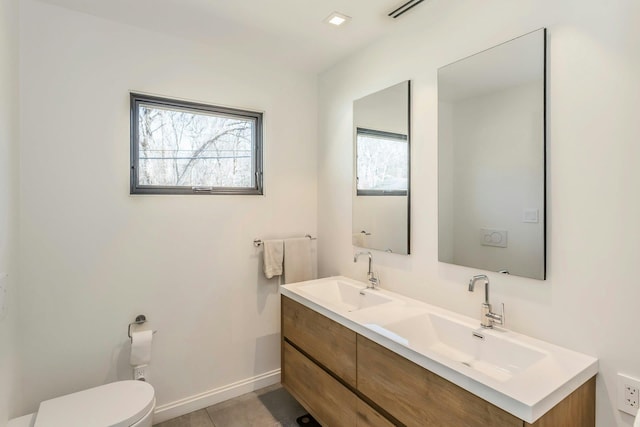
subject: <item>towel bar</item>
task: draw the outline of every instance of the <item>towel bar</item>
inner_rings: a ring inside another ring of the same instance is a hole
[[[256,247],[258,247],[262,245],[264,240],[258,239],[257,238],[253,240],[253,245]],[[311,240],[317,240],[317,238],[312,236],[308,234],[307,234],[303,237],[305,237]]]

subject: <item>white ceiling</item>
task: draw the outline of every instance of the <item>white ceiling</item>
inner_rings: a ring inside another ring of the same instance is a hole
[[[403,21],[420,9],[427,7],[429,2],[424,2],[406,14],[395,20],[386,16],[389,12],[405,2],[405,0],[39,0],[44,2],[147,29],[212,44],[223,42],[250,55],[259,52],[261,56],[272,58],[277,61],[290,61],[292,66],[312,72],[320,72],[351,53],[402,25]],[[348,24],[337,28],[324,24],[323,20],[334,10],[354,18]]]

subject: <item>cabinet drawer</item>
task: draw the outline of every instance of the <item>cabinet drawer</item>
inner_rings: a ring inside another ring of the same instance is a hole
[[[323,426],[333,427],[348,426],[356,426],[356,408],[358,397],[288,343],[283,343],[283,357],[284,363],[283,367],[282,384]]]
[[[356,333],[334,321],[282,295],[282,331],[283,337],[289,340],[319,363],[335,374],[347,384],[355,388],[356,384]]]
[[[523,427],[523,421],[465,390],[362,336],[358,336],[357,341],[358,364],[357,375],[357,387],[359,391],[400,421],[410,427],[452,427]]]
[[[389,421],[374,409],[365,402],[358,398],[357,401],[357,427],[394,427],[394,424]]]

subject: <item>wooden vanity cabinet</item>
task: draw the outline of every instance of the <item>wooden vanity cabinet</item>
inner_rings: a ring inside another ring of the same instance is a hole
[[[323,426],[356,426],[356,416],[357,396],[292,346],[285,342],[283,348],[283,361],[284,359],[282,382],[285,387]]]
[[[388,420],[382,415],[362,400],[358,398],[357,400],[356,413],[357,418],[356,421],[356,427],[394,427],[394,424]]]
[[[357,366],[358,390],[368,397],[404,424],[408,426],[419,426],[448,427],[452,426],[483,427],[523,427],[523,421],[435,374],[362,336],[358,336],[357,341],[358,362]]]
[[[303,406],[309,410],[317,421],[326,426],[393,427],[394,425],[359,398],[351,391],[301,353],[288,343],[284,343],[283,348],[284,371],[285,373],[283,383],[287,389]]]
[[[595,427],[595,377],[589,380],[534,423],[528,423],[397,354],[326,317],[283,295],[282,300],[282,384],[322,425],[332,427],[391,427],[395,425],[417,427]]]
[[[291,299],[283,296],[282,301],[282,336],[303,351],[315,361],[333,373],[351,387],[356,387],[356,336],[355,332]]]
[[[596,378],[594,376],[584,384],[568,396],[535,422],[532,424],[525,422],[523,427],[556,427],[560,426],[575,427],[595,427],[595,406]]]
[[[394,427],[392,423],[356,395],[356,333],[326,317],[288,298],[282,296],[282,384],[322,425],[342,427]]]

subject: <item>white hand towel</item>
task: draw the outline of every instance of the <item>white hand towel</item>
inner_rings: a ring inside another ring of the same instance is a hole
[[[313,279],[313,269],[311,251],[311,239],[305,238],[286,239],[284,242],[284,283],[293,283]]]
[[[263,242],[264,272],[266,278],[270,279],[275,276],[282,275],[283,271],[283,240],[267,240]]]

